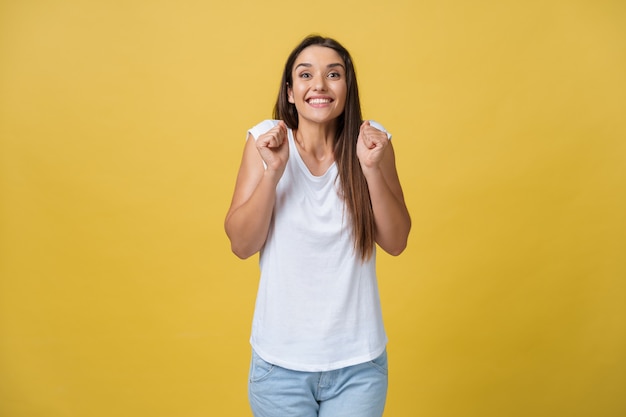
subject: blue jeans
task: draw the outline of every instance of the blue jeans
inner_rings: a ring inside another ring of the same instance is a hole
[[[385,405],[388,382],[388,371],[386,351],[377,358],[369,362],[327,372],[304,372],[289,370],[269,363],[260,358],[253,349],[250,370],[248,389],[250,404],[255,417],[381,417]]]

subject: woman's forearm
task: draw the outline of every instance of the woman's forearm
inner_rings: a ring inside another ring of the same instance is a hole
[[[409,233],[411,226],[411,220],[402,196],[397,196],[393,191],[383,173],[382,169],[370,170],[366,175],[375,222],[376,242],[382,249],[392,255],[398,255],[403,252],[406,247]]]
[[[271,172],[266,171],[257,185],[249,199],[231,211],[226,218],[225,223],[225,231],[231,242],[231,249],[237,256],[243,259],[250,257],[259,251],[264,245],[268,232],[275,201],[277,179],[273,177]]]

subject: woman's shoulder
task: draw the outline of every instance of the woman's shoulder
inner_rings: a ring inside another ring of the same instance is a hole
[[[253,136],[255,140],[261,135],[278,125],[279,120],[270,119],[266,119],[258,123],[247,131]]]

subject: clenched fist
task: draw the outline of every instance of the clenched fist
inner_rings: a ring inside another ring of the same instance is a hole
[[[287,125],[281,120],[278,125],[258,137],[256,141],[256,147],[261,157],[266,165],[266,169],[274,171],[281,175],[282,175],[289,157],[289,148],[287,134]]]
[[[361,125],[357,143],[357,156],[360,162],[362,169],[365,170],[372,168],[378,168],[383,158],[384,153],[389,143],[388,134],[370,125],[370,121],[364,121]]]

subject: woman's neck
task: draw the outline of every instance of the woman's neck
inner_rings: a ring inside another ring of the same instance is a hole
[[[322,161],[333,157],[333,152],[336,133],[336,123],[318,124],[300,120],[298,128],[294,132],[294,138],[301,153],[307,154],[319,161]]]

